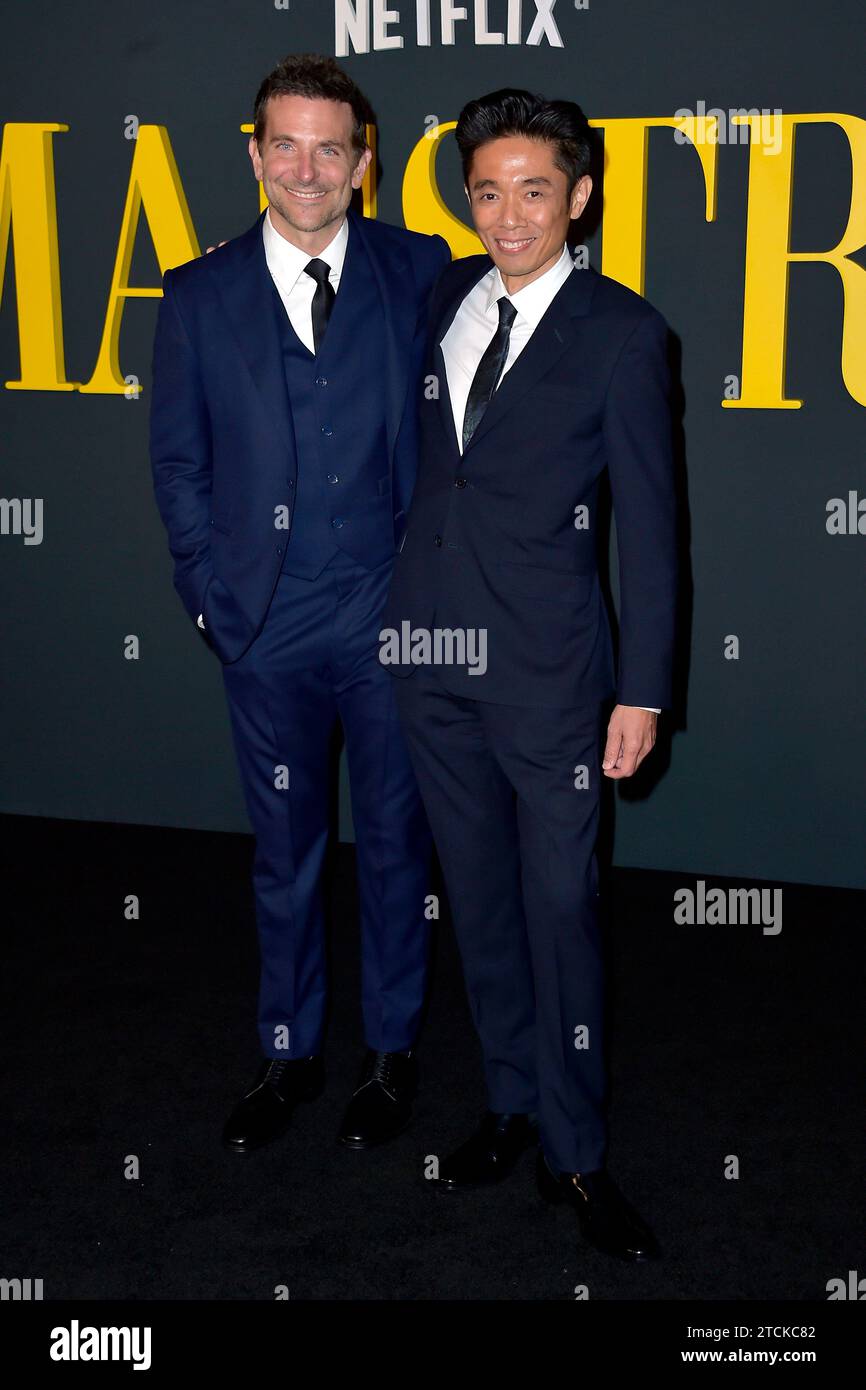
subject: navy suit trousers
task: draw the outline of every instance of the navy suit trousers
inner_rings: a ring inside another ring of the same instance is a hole
[[[236,751],[247,806],[257,841],[253,877],[261,964],[258,1028],[263,1053],[268,1057],[301,1058],[322,1050],[327,989],[322,874],[330,817],[331,754],[336,720],[341,720],[345,738],[356,840],[361,924],[363,1021],[368,1047],[399,1052],[414,1046],[425,991],[429,938],[425,908],[431,847],[430,834],[395,709],[394,682],[378,659],[381,615],[393,562],[368,570],[341,552],[315,581],[280,574],[262,631],[240,659],[222,667]]]
[[[605,1165],[607,1138],[603,971],[596,853],[601,772],[602,706],[598,701],[581,707],[526,709],[450,694],[433,668],[421,666],[409,677],[395,679],[398,707],[444,874],[473,1019],[481,1041],[489,1108],[500,1113],[536,1113],[547,1160],[559,1171],[591,1171]]]

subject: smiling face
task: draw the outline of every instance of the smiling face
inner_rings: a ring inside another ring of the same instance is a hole
[[[592,179],[584,174],[568,196],[566,175],[554,163],[556,148],[551,142],[519,136],[503,136],[481,145],[474,153],[466,190],[476,231],[502,276],[506,291],[517,292],[552,267],[561,254],[571,220],[581,215],[591,191]]]
[[[270,218],[277,231],[314,257],[329,244],[343,220],[354,190],[360,187],[372,155],[369,147],[359,156],[352,143],[353,115],[348,103],[290,95],[272,97],[266,106],[266,125],[260,148],[254,136],[249,141],[249,151],[256,178],[263,184],[270,206]]]

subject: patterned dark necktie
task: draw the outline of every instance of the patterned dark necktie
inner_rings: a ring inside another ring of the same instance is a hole
[[[312,323],[314,343],[314,351],[317,355],[324,338],[335,297],[335,291],[329,280],[330,268],[327,263],[320,259],[312,259],[305,268],[305,272],[316,282],[316,288],[312,302]]]
[[[464,417],[462,436],[463,448],[465,450],[484,414],[494,394],[508,355],[510,332],[517,310],[506,295],[498,299],[499,325],[481,359],[471,385]]]

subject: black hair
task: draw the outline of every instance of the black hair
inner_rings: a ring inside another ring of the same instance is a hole
[[[554,164],[566,175],[569,196],[579,179],[589,172],[593,150],[593,132],[582,110],[576,103],[565,100],[550,100],[522,89],[505,88],[473,100],[463,107],[458,119],[455,135],[462,161],[464,181],[468,189],[474,155],[478,148],[491,141],[508,136],[522,136],[555,145]]]

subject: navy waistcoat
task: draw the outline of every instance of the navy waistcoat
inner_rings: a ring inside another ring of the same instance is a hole
[[[292,522],[281,571],[313,580],[341,551],[371,569],[394,554],[394,534],[385,411],[385,394],[376,372],[385,359],[386,343],[384,315],[377,283],[365,252],[351,225],[342,274],[324,339],[315,357],[295,333],[275,285],[271,281],[282,346],[283,360],[297,453],[297,475]]]

